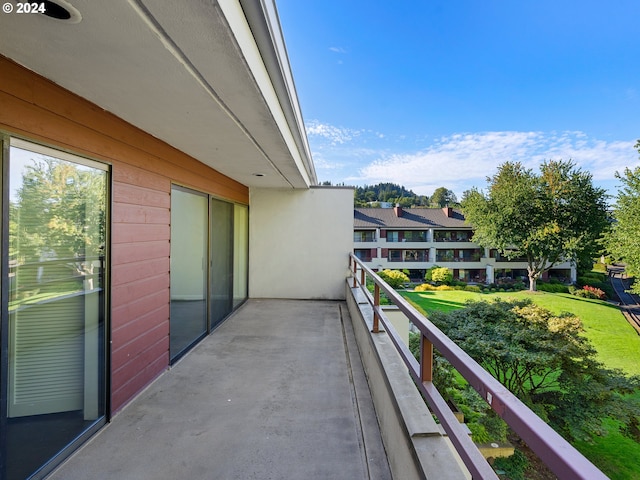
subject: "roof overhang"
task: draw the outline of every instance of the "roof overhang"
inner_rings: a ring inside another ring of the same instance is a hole
[[[163,0],[54,0],[60,4],[76,8],[78,15],[75,20],[56,20],[41,14],[0,14],[0,53],[247,186],[286,188],[304,188],[317,183],[284,43],[273,0],[196,0],[175,2]]]

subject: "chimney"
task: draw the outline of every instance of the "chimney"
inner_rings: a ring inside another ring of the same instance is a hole
[[[446,216],[450,218],[453,216],[453,208],[452,208],[447,205],[448,206],[443,207],[442,210],[445,215]]]
[[[401,217],[403,211],[401,206],[397,203],[394,208],[394,211],[397,217]]]

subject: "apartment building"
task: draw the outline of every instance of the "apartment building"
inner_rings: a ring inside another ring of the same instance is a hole
[[[459,210],[450,207],[405,209],[398,206],[391,208],[354,208],[354,254],[372,268],[377,270],[388,269],[409,270],[411,280],[419,281],[423,279],[427,269],[435,265],[452,269],[454,279],[470,283],[494,283],[527,281],[527,262],[521,258],[508,259],[495,249],[483,248],[472,242],[473,230]],[[577,279],[575,266],[569,261],[553,267],[543,275],[543,279],[555,278],[563,282],[573,282]]]

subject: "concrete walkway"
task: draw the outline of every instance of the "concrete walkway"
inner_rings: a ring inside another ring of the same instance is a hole
[[[114,418],[111,423],[48,478],[57,480],[92,479],[307,479],[388,479],[390,474],[368,388],[361,365],[346,306],[340,301],[251,300]]]

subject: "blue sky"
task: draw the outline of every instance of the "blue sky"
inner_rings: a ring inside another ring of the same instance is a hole
[[[632,147],[640,136],[640,0],[563,1],[421,0],[392,2],[373,0],[277,0],[279,15],[319,180],[358,185],[390,181],[430,196],[439,185],[452,189],[458,195],[472,186],[485,188],[487,179],[504,160],[519,161],[534,169],[545,159],[572,159],[579,167],[592,173],[595,183],[615,193],[617,184],[613,173],[640,165],[638,152]]]

